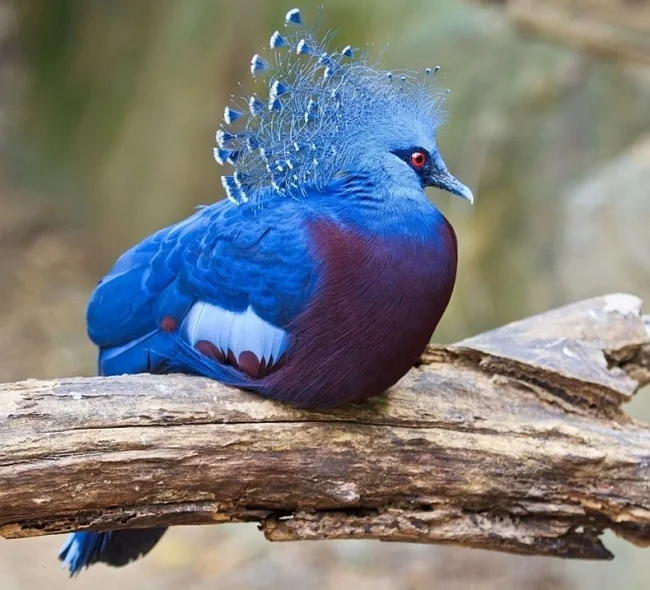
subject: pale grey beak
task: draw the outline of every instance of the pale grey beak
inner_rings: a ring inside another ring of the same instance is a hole
[[[472,205],[474,201],[474,196],[471,190],[452,175],[445,171],[443,174],[433,174],[430,178],[431,185],[467,200]]]

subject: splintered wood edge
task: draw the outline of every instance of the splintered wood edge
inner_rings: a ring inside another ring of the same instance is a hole
[[[582,301],[514,322],[446,347],[430,346],[423,356],[422,362],[429,365],[439,362],[450,362],[450,356],[456,355],[459,361],[473,364],[489,373],[514,377],[554,391],[566,401],[596,414],[602,413],[611,417],[622,417],[619,405],[630,400],[640,388],[650,382],[650,316],[641,315],[642,300],[636,296],[620,293],[615,293]]]

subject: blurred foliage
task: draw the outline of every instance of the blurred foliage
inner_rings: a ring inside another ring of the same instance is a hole
[[[20,95],[18,124],[0,138],[0,273],[0,379],[92,373],[94,352],[84,335],[84,302],[93,284],[122,250],[155,229],[188,215],[196,205],[222,198],[219,168],[212,159],[214,133],[230,94],[249,83],[248,63],[295,2],[282,0],[22,0],[12,3],[18,20],[9,19],[10,0],[0,0],[0,81],[4,64],[18,62],[28,89]],[[440,145],[451,170],[476,191],[475,208],[438,192],[431,195],[455,225],[460,245],[460,270],[454,299],[435,337],[443,341],[457,339],[566,301],[607,291],[632,290],[650,301],[650,178],[650,69],[606,61],[537,39],[521,37],[500,9],[450,0],[396,0],[389,2],[327,0],[321,28],[339,30],[339,40],[356,45],[374,44],[384,68],[442,66],[440,83],[452,89],[446,104],[450,118],[440,133]],[[149,559],[118,573],[98,569],[74,583],[78,587],[187,587],[260,588],[300,587],[447,588],[646,588],[649,571],[641,551],[619,547],[614,565],[579,565],[433,548],[379,548],[368,543],[270,547],[251,532],[173,531]],[[48,587],[68,587],[54,564],[53,540],[0,543],[0,563],[9,588],[41,587],[48,575]],[[3,51],[3,31],[15,27],[23,52]],[[17,94],[23,83],[15,82],[0,91],[0,120],[7,109],[6,94]],[[318,19],[312,3],[302,3],[307,21]],[[648,415],[648,403],[637,403],[636,412]],[[225,562],[242,564],[236,576]],[[35,558],[29,547],[46,547]]]

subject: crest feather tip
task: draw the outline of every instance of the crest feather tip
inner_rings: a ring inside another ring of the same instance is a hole
[[[224,121],[229,125],[240,119],[243,115],[245,114],[241,112],[234,109],[230,107],[225,107],[224,112]]]
[[[270,70],[270,64],[256,53],[251,59],[250,66],[250,71],[253,76],[266,72]]]
[[[252,116],[258,115],[262,111],[264,107],[264,103],[256,97],[252,96],[249,100],[249,109]]]
[[[272,35],[270,39],[269,45],[271,49],[275,49],[287,46],[287,42],[285,38],[278,32],[280,31],[275,31]]]
[[[285,24],[291,26],[289,25],[294,25],[294,26],[302,24],[302,19],[300,11],[298,8],[290,9],[286,14],[285,19]]]

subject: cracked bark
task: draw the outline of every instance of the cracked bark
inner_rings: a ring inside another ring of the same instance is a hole
[[[629,418],[620,407],[650,380],[650,319],[641,315],[641,300],[630,295],[615,294],[584,301],[515,323],[447,347],[430,346],[418,366],[387,394],[359,405],[328,412],[302,412],[199,377],[146,375],[11,383],[0,386],[0,535],[15,538],[80,530],[255,521],[270,541],[358,538],[408,542],[445,543],[519,553],[600,559],[612,558],[599,537],[607,527],[637,545],[650,545],[650,427]]]

